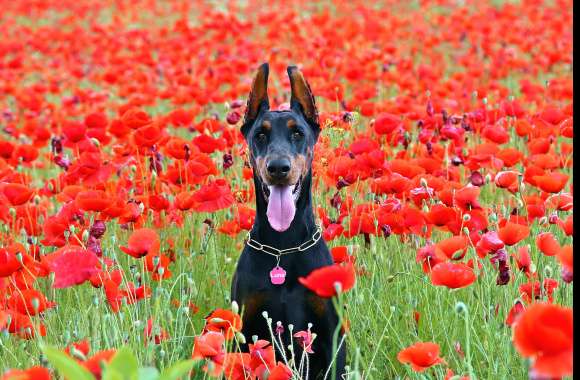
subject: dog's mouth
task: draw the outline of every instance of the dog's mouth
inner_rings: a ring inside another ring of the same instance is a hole
[[[288,229],[294,219],[296,208],[296,204],[300,196],[302,184],[302,179],[300,178],[295,184],[287,185],[267,185],[263,180],[261,184],[263,195],[267,203],[267,214],[268,220],[272,228],[277,231],[282,232]]]
[[[301,178],[293,185],[268,185],[263,181],[261,181],[261,186],[263,195],[267,203],[269,199],[271,192],[271,188],[276,187],[291,187],[292,189],[292,195],[294,202],[295,203],[296,203],[300,195],[301,191],[302,180]]]

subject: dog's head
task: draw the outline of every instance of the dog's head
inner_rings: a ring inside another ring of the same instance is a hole
[[[280,232],[289,228],[294,216],[297,202],[301,194],[303,181],[310,172],[314,146],[320,131],[315,101],[308,84],[296,66],[289,66],[287,70],[291,86],[290,109],[282,111],[270,111],[267,91],[267,85],[269,70],[268,64],[262,64],[258,70],[253,82],[247,105],[244,121],[241,130],[248,144],[250,155],[250,161],[263,196],[268,206],[267,215],[271,227]]]

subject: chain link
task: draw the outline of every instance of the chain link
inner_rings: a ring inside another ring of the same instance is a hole
[[[249,246],[257,250],[278,258],[282,255],[305,251],[315,245],[320,239],[322,235],[322,228],[318,224],[316,230],[311,239],[307,241],[296,247],[284,249],[281,250],[271,246],[260,243],[252,238],[250,232],[248,232],[246,243]]]

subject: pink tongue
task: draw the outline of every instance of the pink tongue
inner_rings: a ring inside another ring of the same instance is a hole
[[[280,232],[284,231],[288,229],[295,215],[295,206],[292,194],[292,186],[269,186],[270,193],[267,211],[267,215],[269,222],[273,229]]]

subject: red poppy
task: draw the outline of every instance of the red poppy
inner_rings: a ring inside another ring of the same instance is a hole
[[[480,239],[476,245],[476,251],[479,257],[483,258],[490,253],[495,252],[504,247],[504,243],[499,237],[498,233],[495,231],[489,231],[482,235]]]
[[[506,245],[511,246],[516,244],[522,240],[528,237],[530,232],[530,228],[526,226],[516,223],[511,222],[507,222],[503,227],[499,229],[498,234],[499,237]]]
[[[245,380],[248,378],[248,374],[252,373],[250,365],[251,359],[249,353],[233,352],[235,353],[228,353],[225,358],[223,376],[228,380]]]
[[[447,287],[451,289],[463,288],[473,283],[477,278],[472,268],[462,263],[443,262],[434,266],[431,271],[431,281],[434,285]]]
[[[510,192],[514,193],[518,191],[519,187],[519,180],[521,173],[514,171],[503,171],[496,174],[494,181],[497,187],[502,188],[508,189]]]
[[[450,259],[459,260],[463,258],[467,250],[468,244],[468,239],[463,235],[459,236],[455,236],[445,239],[441,241],[436,244],[436,248],[440,250]]]
[[[235,202],[229,186],[224,179],[219,179],[204,186],[192,195],[193,204],[192,209],[198,212],[212,212],[229,207]]]
[[[573,351],[573,309],[547,303],[534,303],[523,312],[515,323],[513,335],[513,343],[518,352],[523,356],[532,359],[532,367],[538,375],[550,377],[560,377],[572,375]]]
[[[194,347],[192,355],[192,359],[197,360],[208,360],[213,364],[210,366],[208,365],[204,366],[204,370],[209,373],[210,376],[218,376],[221,374],[225,360],[226,354],[224,346],[225,339],[223,333],[212,331],[207,331],[202,335],[194,338]]]
[[[152,273],[152,278],[154,281],[158,281],[162,279],[166,279],[171,277],[172,273],[169,269],[169,265],[171,261],[166,255],[155,253],[150,253],[145,256],[145,267],[147,271]]]
[[[536,238],[536,244],[538,248],[544,255],[549,256],[554,256],[558,254],[561,249],[560,245],[552,233],[548,232],[544,232],[539,234]]]
[[[455,204],[463,210],[466,211],[473,209],[480,209],[481,206],[478,200],[480,188],[475,186],[468,186],[463,188],[456,191],[454,197]]]
[[[291,379],[293,375],[291,370],[284,364],[280,362],[278,362],[276,366],[270,370],[270,373],[268,377],[268,380],[289,380]]]
[[[53,288],[65,288],[81,284],[90,279],[98,271],[100,264],[98,257],[92,250],[88,250],[73,246],[66,246],[53,253],[44,257],[51,271],[55,273],[55,280],[53,284]]]
[[[33,289],[25,289],[23,290],[18,290],[14,291],[8,302],[9,307],[21,314],[34,316],[44,312],[47,309],[55,307],[56,303],[49,301],[44,294],[37,290]]]
[[[140,258],[149,254],[157,254],[159,250],[160,244],[159,236],[155,230],[148,228],[142,228],[134,231],[129,238],[127,247],[121,245],[120,249],[131,256],[136,258]]]
[[[28,187],[22,184],[14,183],[9,183],[0,185],[0,189],[8,201],[12,206],[18,206],[24,204],[29,201],[32,197],[35,192]]]
[[[310,354],[314,354],[314,351],[312,349],[312,344],[314,340],[315,337],[310,330],[306,330],[308,331],[300,331],[294,334],[293,335],[293,336],[299,343],[306,353]]]
[[[299,278],[300,283],[321,297],[328,298],[336,296],[338,291],[345,292],[349,290],[355,285],[356,280],[354,264],[348,263],[344,265],[335,264],[317,269],[313,270],[308,276]]]
[[[331,254],[333,258],[333,260],[335,264],[339,264],[348,262],[354,264],[355,262],[355,258],[350,251],[351,251],[351,247],[343,246],[337,246],[332,248],[331,249]]]
[[[573,269],[573,249],[571,245],[566,245],[558,252],[557,257],[558,261],[561,263],[562,267],[568,271],[568,272],[572,273]]]
[[[0,247],[0,278],[7,277],[11,275],[15,272],[22,267],[22,260],[18,258],[22,256],[24,252],[25,254],[24,248],[20,245],[12,245],[6,248]]]
[[[509,311],[505,321],[505,324],[510,327],[512,327],[514,323],[515,323],[517,319],[525,309],[523,303],[518,300],[517,300]]]
[[[1,380],[48,380],[52,379],[50,371],[46,368],[38,366],[34,366],[24,370],[15,369],[5,372],[0,379]]]
[[[242,326],[242,322],[241,317],[237,314],[229,310],[223,309],[216,309],[205,318],[206,322],[205,331],[214,331],[223,333],[225,338],[228,340],[232,339],[234,337],[235,333],[241,331]]]
[[[144,339],[146,343],[152,341],[157,345],[169,338],[169,334],[161,327],[154,323],[153,318],[149,318],[144,329]]]
[[[569,176],[559,172],[555,172],[544,175],[538,176],[533,176],[537,186],[543,191],[550,193],[557,193],[563,190],[569,178]]]
[[[374,122],[374,129],[378,135],[390,134],[402,126],[402,122],[399,116],[387,113],[382,114],[378,115]]]
[[[145,112],[139,109],[135,108],[131,108],[124,112],[121,118],[122,123],[127,127],[133,129],[137,129],[151,123],[151,119],[149,115]]]
[[[440,349],[438,344],[430,342],[418,342],[400,351],[397,355],[397,359],[404,364],[410,364],[412,369],[417,372],[422,372],[428,368],[441,363],[445,363],[444,359],[438,356]]]
[[[116,349],[110,349],[106,350],[98,351],[85,361],[80,363],[84,367],[94,375],[97,379],[101,379],[102,369],[104,364],[108,363],[112,360],[116,353]]]
[[[248,344],[251,359],[250,363],[250,367],[254,373],[259,376],[264,374],[269,370],[267,369],[276,365],[274,347],[268,341],[264,340],[258,340],[253,344]]]

